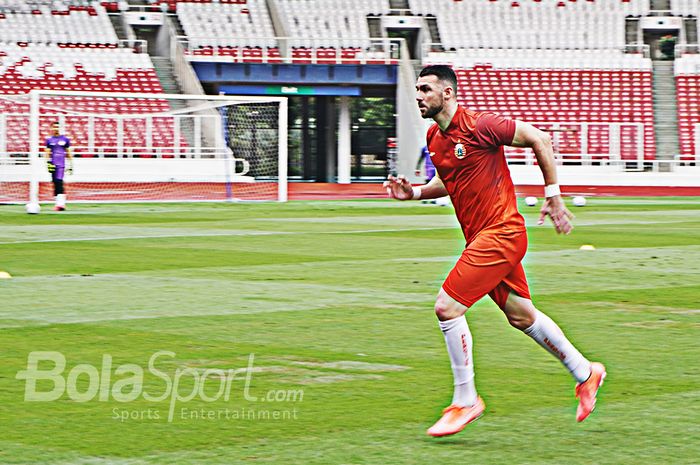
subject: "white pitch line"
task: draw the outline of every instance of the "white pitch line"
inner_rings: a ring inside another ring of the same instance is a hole
[[[358,234],[392,232],[422,231],[452,229],[456,228],[449,226],[443,227],[404,228],[382,229],[375,229],[340,231],[261,231],[222,233],[180,234],[141,235],[119,236],[90,237],[78,238],[60,238],[29,240],[7,241],[0,242],[1,245],[36,243],[72,242],[93,241],[127,240],[130,239],[152,239],[169,238],[192,237],[216,237],[239,236],[261,236],[284,235],[336,234]]]

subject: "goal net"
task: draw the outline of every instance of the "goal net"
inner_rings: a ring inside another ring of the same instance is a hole
[[[18,96],[0,96],[0,203],[44,202],[53,200],[53,192],[44,154],[45,141],[50,135],[51,125],[58,121],[61,133],[69,138],[73,156],[72,173],[67,169],[64,181],[68,201],[95,202],[231,201],[287,201],[287,100],[283,97],[257,97],[121,93],[42,90]]]

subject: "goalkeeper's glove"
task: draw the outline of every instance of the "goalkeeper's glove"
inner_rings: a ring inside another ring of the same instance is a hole
[[[56,169],[56,165],[49,161],[47,163],[48,172],[53,174],[54,173]]]

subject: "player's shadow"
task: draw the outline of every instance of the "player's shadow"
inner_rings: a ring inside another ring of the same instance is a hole
[[[491,443],[487,440],[474,438],[469,435],[463,433],[457,433],[462,436],[454,436],[439,438],[431,438],[426,436],[423,440],[424,443],[468,447],[472,449],[483,446],[490,447]]]

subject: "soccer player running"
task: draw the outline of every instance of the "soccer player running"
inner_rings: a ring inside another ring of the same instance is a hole
[[[45,153],[47,160],[47,165],[49,173],[51,174],[54,187],[55,204],[54,211],[64,211],[66,203],[66,196],[64,188],[64,176],[66,169],[66,157],[68,160],[68,174],[72,174],[72,154],[70,146],[70,139],[66,136],[60,134],[60,125],[57,121],[51,124],[51,136],[46,139]]]
[[[459,105],[456,100],[457,78],[450,66],[436,65],[422,69],[416,84],[416,99],[423,118],[432,118],[435,122],[427,132],[428,147],[438,174],[426,185],[413,187],[404,176],[389,176],[384,185],[389,196],[398,200],[429,199],[450,195],[466,241],[465,249],[442,285],[435,302],[435,311],[445,339],[454,377],[454,391],[451,405],[445,409],[442,416],[427,432],[434,437],[455,434],[483,414],[485,404],[476,393],[472,355],[472,338],[465,316],[466,310],[487,293],[502,310],[512,326],[522,331],[562,362],[576,381],[575,394],[579,401],[576,417],[577,421],[584,421],[595,407],[597,392],[606,374],[605,367],[600,363],[588,361],[569,341],[555,323],[533,305],[521,262],[526,252],[527,240],[524,220],[517,210],[515,192],[502,146],[532,147],[545,180],[545,200],[538,223],[542,224],[546,215],[550,217],[557,232],[567,234],[572,230],[572,216],[561,199],[550,136],[529,124],[501,117],[493,113],[471,111]]]

